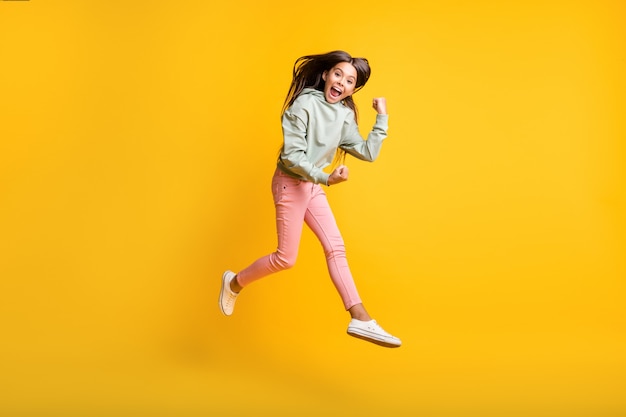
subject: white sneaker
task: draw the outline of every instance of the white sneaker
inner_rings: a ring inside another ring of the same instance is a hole
[[[347,332],[351,336],[371,342],[381,346],[393,348],[394,347],[401,347],[401,339],[391,335],[385,331],[377,324],[376,320],[362,321],[356,319],[352,319],[348,327]]]
[[[237,275],[231,271],[227,271],[223,273],[221,289],[219,299],[219,305],[221,310],[224,315],[228,316],[232,315],[234,308],[236,299],[239,294],[232,291],[230,287],[231,280]]]

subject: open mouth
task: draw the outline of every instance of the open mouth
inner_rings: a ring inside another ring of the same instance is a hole
[[[331,87],[330,91],[329,92],[330,96],[334,98],[337,98],[341,96],[342,92],[341,90],[335,87]]]

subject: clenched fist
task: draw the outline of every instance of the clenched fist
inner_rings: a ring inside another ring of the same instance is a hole
[[[348,180],[348,176],[349,172],[348,167],[343,165],[340,165],[331,173],[328,179],[328,186],[340,183]]]
[[[387,114],[387,109],[386,100],[383,96],[378,98],[374,98],[373,101],[373,106],[374,110],[376,110],[378,114]]]

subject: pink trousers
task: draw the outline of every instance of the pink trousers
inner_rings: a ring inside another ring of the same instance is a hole
[[[296,261],[304,222],[307,224],[321,242],[326,258],[327,265],[332,281],[342,300],[346,310],[357,304],[361,303],[346,257],[344,242],[337,225],[324,191],[320,185],[290,177],[277,168],[274,174],[272,182],[272,190],[276,213],[276,223],[278,243],[276,251],[270,254],[260,258],[237,274],[238,283],[244,288],[254,281],[266,276],[292,267]]]

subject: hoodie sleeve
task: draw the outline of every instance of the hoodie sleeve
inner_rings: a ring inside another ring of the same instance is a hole
[[[377,158],[381,149],[383,140],[387,137],[388,123],[388,115],[377,114],[376,119],[376,123],[368,135],[367,140],[364,140],[359,131],[356,122],[353,117],[347,117],[344,127],[344,132],[339,146],[351,155],[359,159],[371,162]]]
[[[321,183],[327,185],[329,175],[309,161],[307,154],[307,128],[309,116],[305,109],[300,108],[296,110],[289,110],[284,113],[282,117],[282,126],[284,142],[280,157],[283,164],[287,168],[292,172],[314,183]]]

